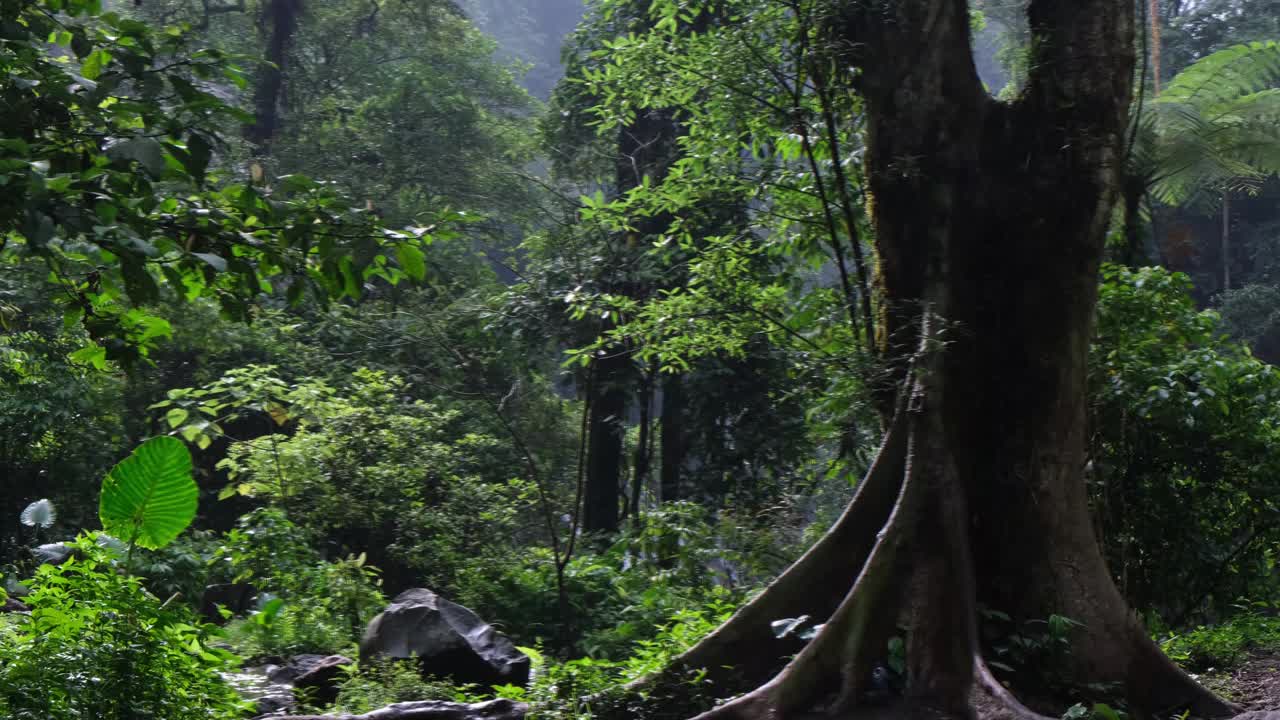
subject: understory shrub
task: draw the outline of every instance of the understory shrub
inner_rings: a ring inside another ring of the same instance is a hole
[[[420,675],[418,665],[414,662],[383,658],[366,665],[351,665],[346,670],[346,676],[341,682],[338,696],[331,710],[339,713],[362,714],[399,702],[423,700],[441,700],[459,702],[475,702],[491,699],[493,694],[484,694],[480,688],[470,685],[459,685],[445,679],[425,679]]]
[[[1280,442],[1280,371],[1250,355],[1246,347],[1227,338],[1218,314],[1196,308],[1187,276],[1157,268],[1129,269],[1107,265],[1100,287],[1096,338],[1091,353],[1090,462],[1087,479],[1101,543],[1118,585],[1134,608],[1157,614],[1173,626],[1218,620],[1237,612],[1232,606],[1241,597],[1275,597],[1277,590],[1274,549],[1280,537],[1274,509],[1280,501],[1280,456],[1273,450]]]
[[[140,578],[119,573],[118,560],[90,534],[75,540],[76,557],[59,566],[42,565],[29,583],[31,593],[23,600],[33,609],[29,618],[13,615],[0,624],[0,716],[12,720],[135,720],[139,718],[163,718],[167,720],[230,720],[241,716],[245,705],[217,673],[239,665],[236,657],[211,645],[213,628],[200,624],[180,602],[167,603],[146,591]]]
[[[625,684],[669,667],[674,659],[728,619],[734,608],[729,605],[712,603],[706,606],[676,611],[669,621],[655,628],[651,638],[635,642],[631,655],[620,661],[589,657],[560,661],[545,658],[539,653],[533,652],[533,679],[527,691],[510,688],[500,688],[502,696],[530,702],[534,708],[533,717],[543,720],[590,720],[596,717],[637,717],[633,708],[616,706],[626,694],[618,692]],[[715,689],[704,680],[701,672],[695,671],[677,681],[678,687],[653,687],[650,692],[674,693],[686,699],[690,710],[707,704]]]
[[[536,491],[525,481],[514,478],[519,466],[503,443],[473,427],[473,421],[460,411],[408,398],[410,389],[404,380],[371,370],[357,370],[340,391],[319,380],[306,380],[280,392],[277,416],[294,432],[284,440],[274,434],[233,444],[220,465],[235,480],[229,491],[270,501],[338,554],[363,554],[384,571],[389,586],[396,590],[422,584],[455,599],[464,585],[458,578],[469,569],[483,570],[511,560],[521,539],[529,538],[527,518],[533,514]]]
[[[1237,665],[1246,659],[1251,651],[1280,649],[1280,617],[1251,609],[1234,616],[1219,625],[1198,627],[1183,633],[1170,634],[1161,641],[1161,647],[1171,658],[1193,671],[1203,671],[1211,668],[1224,669]]]
[[[226,630],[234,645],[248,657],[279,656],[300,653],[332,653],[346,651],[358,640],[368,622],[386,606],[378,570],[361,555],[327,561],[310,544],[312,535],[295,525],[278,509],[263,508],[244,515],[237,528],[227,533],[212,562],[221,581],[251,583],[259,593],[256,611],[231,623]]]
[[[460,601],[499,625],[520,645],[544,644],[560,656],[586,655],[599,659],[622,659],[684,612],[723,609],[740,603],[763,579],[751,569],[760,562],[744,550],[746,539],[728,536],[727,527],[710,522],[705,509],[693,503],[676,503],[642,515],[638,524],[626,528],[615,542],[598,553],[582,550],[565,566],[564,579],[568,610],[568,627],[555,589],[557,585],[554,555],[544,548],[527,549],[517,560],[492,568],[475,568],[462,575]],[[572,647],[562,647],[565,635],[573,636]]]

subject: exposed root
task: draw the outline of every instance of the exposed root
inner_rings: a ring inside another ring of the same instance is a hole
[[[921,570],[927,571],[921,577],[930,587],[928,594],[957,590],[968,597],[959,607],[960,628],[951,623],[925,624],[924,640],[934,652],[941,650],[940,663],[913,666],[928,676],[915,678],[909,706],[918,709],[935,708],[924,715],[968,717],[968,669],[947,667],[953,646],[962,650],[962,667],[974,651],[971,571],[955,578],[948,565],[968,567],[969,559],[955,557],[968,551],[963,539],[963,499],[952,463],[941,443],[937,409],[926,407],[925,381],[915,383],[908,413],[910,430],[901,490],[891,513],[852,588],[816,637],[770,682],[752,692],[700,716],[703,720],[753,720],[759,718],[799,718],[812,712],[843,717],[860,705],[874,661],[882,656],[895,629],[900,593]],[[912,547],[923,527],[929,548]],[[943,676],[957,673],[963,677],[953,683]]]
[[[723,694],[740,693],[760,685],[785,665],[787,656],[800,651],[803,646],[796,638],[777,639],[771,632],[770,623],[778,619],[805,615],[819,619],[832,616],[848,589],[830,581],[830,577],[856,577],[876,543],[878,531],[884,526],[902,486],[908,443],[905,412],[899,411],[890,425],[877,456],[852,501],[835,525],[808,551],[754,599],[736,612],[728,621],[683,654],[659,676],[644,678],[632,684],[630,690],[637,692],[690,670],[705,670],[705,679]]]
[[[824,601],[814,601],[814,591],[840,586],[832,578],[857,577],[816,637],[766,684],[698,716],[696,720],[807,720],[811,718],[878,718],[1048,720],[1018,700],[994,678],[978,651],[975,572],[968,485],[962,482],[939,407],[940,391],[929,385],[939,375],[928,368],[914,376],[909,406],[901,408],[863,488],[836,528],[765,593],[686,657],[686,666],[714,668],[712,663],[745,662],[750,671],[713,683],[720,694],[739,692],[776,661],[777,655],[751,656],[760,649],[776,650],[777,646],[764,641],[770,620],[793,615]],[[1105,569],[1099,564],[1098,582],[1088,567],[1093,537],[1067,532],[1066,560],[1082,559],[1083,572],[1071,562],[1072,584],[1055,577],[1043,587],[1060,588],[1076,584],[1083,591],[1069,597],[1068,609],[1092,610],[1090,638],[1101,644],[1078,646],[1080,678],[1122,680],[1134,717],[1168,717],[1187,709],[1199,717],[1231,716],[1236,709],[1192,681],[1147,638],[1136,619],[1111,612],[1124,602],[1107,602]],[[871,671],[886,653],[887,640],[894,634],[904,600],[908,603],[906,696],[888,706],[868,692]],[[867,539],[868,528],[853,525],[867,510],[871,492],[897,492],[884,521],[868,549],[850,560],[848,542]],[[1044,609],[1029,603],[1022,609],[1031,612]]]
[[[1221,698],[1197,682],[1165,655],[1147,635],[1135,617],[1134,622],[1134,642],[1136,646],[1131,658],[1126,692],[1132,704],[1147,714],[1157,717],[1172,717],[1188,710],[1192,716],[1203,718],[1232,717],[1242,712],[1242,708]]]
[[[984,720],[1055,720],[1028,708],[994,677],[985,661],[978,655],[974,656],[974,679],[970,699],[976,715]]]

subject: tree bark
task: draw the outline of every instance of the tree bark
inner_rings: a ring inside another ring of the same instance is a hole
[[[652,411],[656,378],[656,369],[651,368],[642,379],[642,383],[637,395],[637,401],[639,408],[639,432],[633,462],[633,473],[630,499],[628,506],[630,517],[634,525],[638,526],[641,518],[641,507],[644,489],[649,479],[653,445],[651,434],[652,428]]]
[[[593,386],[598,394],[592,400],[583,528],[586,532],[615,533],[619,526],[618,506],[622,490],[623,446],[629,389],[640,380],[627,347],[614,345],[594,361],[597,381]],[[620,133],[616,168],[616,194],[622,195],[647,181],[660,182],[666,174],[676,136],[676,125],[669,111],[641,110],[634,121],[623,127]],[[603,284],[609,292],[635,296],[640,289],[627,276],[645,252],[647,238],[665,229],[669,217],[642,217],[633,221],[633,231],[617,233],[609,239],[613,247],[608,248],[611,275]],[[612,320],[606,320],[605,331],[613,327]]]
[[[1142,204],[1147,190],[1144,179],[1139,176],[1126,174],[1122,186],[1121,197],[1123,212],[1124,245],[1120,254],[1120,262],[1133,270],[1149,263],[1149,257],[1146,251],[1144,225],[1141,215]]]
[[[661,458],[660,477],[660,501],[665,502],[673,502],[681,499],[681,470],[684,460],[685,441],[683,425],[684,405],[684,378],[679,375],[670,375],[665,378],[662,385],[662,403],[660,413]]]
[[[984,90],[971,59],[968,4],[963,0],[833,1],[829,35],[856,72],[868,119],[867,163],[879,262],[881,351],[898,381],[900,404],[876,465],[837,528],[768,590],[681,659],[682,666],[707,668],[721,696],[742,690],[780,664],[766,622],[805,613],[828,620],[819,635],[766,684],[702,716],[740,719],[843,716],[863,704],[872,661],[886,655],[885,643],[899,622],[905,623],[908,673],[903,712],[966,718],[979,698],[985,715],[1034,716],[990,679],[978,648],[976,607],[1002,611],[1021,623],[1062,615],[1078,622],[1061,680],[1114,685],[1137,714],[1223,716],[1234,708],[1201,688],[1162,655],[1126,605],[1108,573],[1091,523],[1084,482],[1086,430],[1086,365],[1104,241],[1120,180],[1134,63],[1134,8],[1131,0],[1032,0],[1026,10],[1034,42],[1027,85],[1018,99],[999,103]],[[743,665],[741,678],[714,668]],[[887,490],[892,510],[882,513]]]
[[[594,380],[587,388],[596,394],[590,404],[586,483],[583,496],[583,532],[613,534],[619,529],[619,504],[621,489],[626,403],[631,372],[631,360],[624,350],[616,349],[594,360]]]
[[[1221,242],[1223,277],[1223,292],[1231,290],[1231,274],[1230,263],[1231,255],[1230,232],[1230,198],[1229,191],[1223,191],[1221,226]]]
[[[271,0],[263,7],[259,22],[259,30],[266,36],[265,63],[260,69],[253,96],[254,122],[244,130],[245,137],[253,146],[255,156],[261,157],[270,156],[270,146],[278,131],[281,122],[280,111],[285,89],[285,77],[289,51],[298,27],[298,22],[302,12],[303,0]]]

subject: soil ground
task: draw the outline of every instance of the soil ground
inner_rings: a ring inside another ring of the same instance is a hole
[[[1203,684],[1243,707],[1246,711],[1253,710],[1280,710],[1280,651],[1256,652],[1246,662],[1229,671],[1210,670],[1195,675]]]

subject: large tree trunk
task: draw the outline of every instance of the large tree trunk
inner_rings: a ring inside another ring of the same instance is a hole
[[[882,351],[900,382],[898,407],[877,461],[845,516],[827,536],[760,597],[682,658],[681,667],[706,668],[721,696],[744,690],[781,665],[787,649],[768,637],[768,621],[805,614],[828,619],[822,631],[765,685],[706,714],[706,718],[779,718],[848,714],[865,700],[872,668],[900,621],[906,628],[908,709],[949,716],[984,715],[1025,718],[1035,715],[990,677],[980,653],[976,614],[979,606],[1006,613],[1019,623],[1062,615],[1078,622],[1060,681],[1116,686],[1136,713],[1167,716],[1185,709],[1204,716],[1228,715],[1232,708],[1205,691],[1160,654],[1113,585],[1094,534],[1084,487],[1086,374],[1099,263],[1119,179],[1132,78],[1134,18],[1132,0],[1032,0],[1027,11],[1034,44],[1027,87],[1020,98],[1008,104],[993,100],[981,85],[971,60],[968,7],[964,0],[837,3],[829,20],[833,40],[856,69],[868,116],[868,173],[880,266]],[[1050,687],[1013,688],[1042,694]]]

